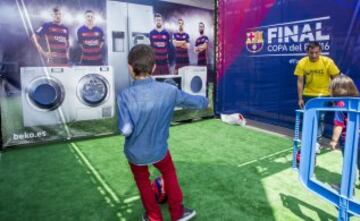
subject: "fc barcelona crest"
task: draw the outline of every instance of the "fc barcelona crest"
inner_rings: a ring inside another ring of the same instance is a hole
[[[248,51],[252,53],[256,53],[262,50],[264,43],[263,32],[261,31],[256,31],[254,32],[247,32],[246,35],[247,35],[246,42],[246,47]]]

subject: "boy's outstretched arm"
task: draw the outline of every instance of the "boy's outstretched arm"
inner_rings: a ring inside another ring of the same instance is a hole
[[[208,107],[208,99],[205,97],[197,95],[191,95],[187,93],[180,90],[177,90],[176,101],[176,106],[191,109],[204,109]]]
[[[124,103],[124,98],[120,93],[117,98],[118,116],[118,128],[121,134],[125,136],[126,137],[131,135],[133,130],[133,124],[127,106],[125,101]]]

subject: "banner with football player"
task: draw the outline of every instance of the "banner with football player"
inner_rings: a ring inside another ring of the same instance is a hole
[[[185,3],[177,0],[171,1],[154,0],[148,1],[138,0],[118,1],[106,0],[42,0],[36,1],[14,0],[2,0],[0,4],[0,27],[2,31],[0,38],[0,77],[1,131],[2,147],[65,140],[76,138],[113,134],[117,133],[116,94],[131,84],[132,80],[128,71],[127,54],[135,44],[150,44],[155,51],[157,68],[153,74],[154,79],[175,85],[186,92],[209,97],[212,102],[214,67],[214,4]],[[176,109],[174,121],[186,120],[213,115],[212,103],[206,111],[192,111]]]

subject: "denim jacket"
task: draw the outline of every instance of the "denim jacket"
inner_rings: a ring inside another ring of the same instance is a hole
[[[151,78],[147,78],[143,80],[134,80],[133,85],[119,93],[117,97],[118,113],[118,127],[120,131],[125,137],[125,141],[124,152],[129,162],[138,165],[146,165],[155,163],[161,160],[165,157],[168,147],[167,140],[169,136],[169,129],[175,106],[192,109],[203,109],[208,107],[208,100],[202,96],[196,96],[188,94],[180,90],[176,87],[170,84],[156,81]]]

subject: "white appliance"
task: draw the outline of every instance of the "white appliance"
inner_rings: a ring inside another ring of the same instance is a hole
[[[182,90],[183,84],[183,80],[182,76],[176,75],[160,75],[156,76],[153,76],[151,77],[157,81],[167,83],[175,86],[179,89]]]
[[[115,112],[115,92],[112,68],[108,66],[78,66],[73,68],[73,76],[70,78],[72,82],[76,82],[76,84],[71,83],[72,86],[71,91],[73,98],[73,102],[71,106],[72,114],[72,118],[74,121],[89,120],[94,120],[113,117]]]
[[[21,68],[22,102],[23,117],[24,127],[30,127],[44,125],[50,125],[61,124],[74,121],[102,119],[114,116],[115,100],[112,67],[104,66],[80,66],[71,68],[67,67],[27,67]]]
[[[179,89],[182,90],[183,86],[183,80],[182,76],[176,75],[161,75],[157,76],[153,76],[151,77],[157,81],[167,83],[175,86]],[[175,107],[174,110],[180,110],[183,108],[179,107]]]
[[[22,88],[21,92],[22,96],[22,100],[23,122],[25,127],[42,125],[61,124],[70,121],[71,116],[66,111],[67,107],[70,107],[71,103],[70,97],[66,94],[70,91],[71,86],[65,82],[72,74],[71,69],[66,67],[22,67],[20,70],[21,84]]]
[[[183,81],[183,85],[182,89],[183,91],[193,95],[198,95],[206,97],[207,76],[207,68],[204,66],[186,66],[181,68],[180,68],[178,72],[181,77],[182,77]]]
[[[129,48],[130,49],[137,44],[141,44],[141,43],[150,45],[150,40],[149,35],[150,31],[154,28],[155,24],[154,23],[154,18],[153,7],[148,5],[142,5],[138,4],[128,3],[128,33],[130,37]]]
[[[107,3],[107,19],[108,57],[109,65],[112,66],[115,74],[115,84],[116,92],[129,86],[131,79],[128,69],[127,57],[131,48],[137,44],[150,44],[149,33],[154,27],[154,15],[152,6],[123,2],[108,0]]]

